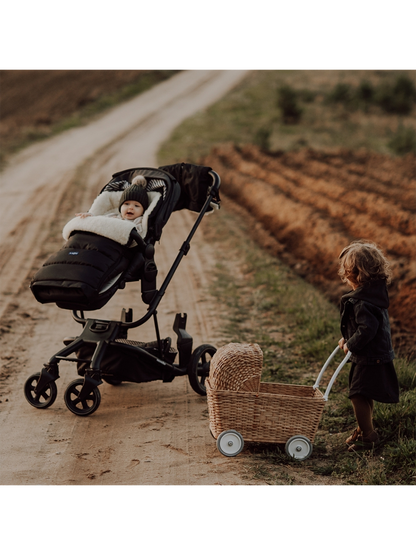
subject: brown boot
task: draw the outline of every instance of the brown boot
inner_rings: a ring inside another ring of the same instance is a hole
[[[380,442],[377,432],[373,430],[371,433],[366,436],[361,435],[348,449],[349,453],[350,452],[362,450],[370,450],[376,447]]]
[[[346,440],[345,442],[349,445],[354,443],[355,441],[360,440],[361,436],[362,438],[362,433],[359,427],[358,426]]]

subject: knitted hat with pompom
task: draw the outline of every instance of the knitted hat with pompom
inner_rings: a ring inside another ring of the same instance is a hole
[[[140,203],[143,207],[144,211],[148,208],[149,204],[148,196],[144,186],[134,183],[125,189],[121,197],[119,205],[119,211],[123,203],[130,200],[136,201]]]

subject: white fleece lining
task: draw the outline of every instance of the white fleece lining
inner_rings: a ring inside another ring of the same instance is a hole
[[[123,245],[127,244],[130,238],[130,233],[135,226],[132,221],[108,217],[105,215],[118,210],[119,204],[123,191],[107,191],[100,194],[94,201],[89,211],[94,217],[85,217],[87,218],[76,217],[69,221],[65,226],[63,230],[63,237],[66,242],[73,231],[85,231],[94,233],[111,239]],[[154,209],[161,195],[160,193],[153,191],[147,192],[149,199],[149,206],[143,215],[141,236],[145,237],[147,233],[149,216]]]

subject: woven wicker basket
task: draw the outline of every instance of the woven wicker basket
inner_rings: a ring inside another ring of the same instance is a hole
[[[261,348],[256,344],[241,344],[231,343],[219,349],[211,360],[210,373],[206,383],[210,428],[215,439],[224,430],[237,430],[248,441],[284,443],[293,436],[300,434],[305,436],[313,443],[325,403],[322,393],[311,386],[304,386],[276,383],[260,382],[263,358]]]
[[[245,391],[258,391],[260,386],[260,381],[263,363],[263,354],[261,349],[258,344],[248,344],[230,343],[218,349],[211,360],[209,377],[210,385],[214,390]]]
[[[302,386],[274,383],[261,383],[259,392],[213,390],[208,379],[206,384],[210,429],[215,439],[222,431],[233,429],[241,433],[245,441],[284,443],[294,435],[304,435],[313,443],[318,427],[325,403],[322,393],[311,386]]]

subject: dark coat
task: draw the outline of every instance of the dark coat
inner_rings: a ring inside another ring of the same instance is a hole
[[[385,280],[375,280],[347,293],[341,299],[341,334],[347,341],[347,347],[352,352],[351,361],[356,363],[375,364],[382,364],[392,361],[395,355],[393,351],[388,313],[389,299]]]

